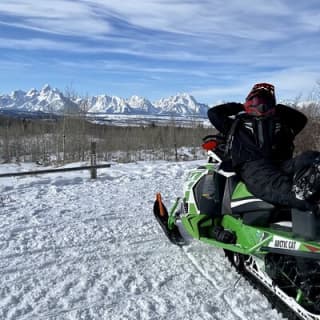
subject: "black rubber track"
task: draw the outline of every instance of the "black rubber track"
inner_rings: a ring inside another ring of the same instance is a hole
[[[275,294],[271,290],[266,287],[260,282],[251,274],[247,272],[241,266],[240,268],[234,264],[233,256],[233,252],[225,250],[225,254],[231,264],[236,270],[239,274],[249,282],[252,287],[256,289],[267,298],[272,307],[282,314],[283,317],[289,320],[301,320],[301,318],[293,311]]]

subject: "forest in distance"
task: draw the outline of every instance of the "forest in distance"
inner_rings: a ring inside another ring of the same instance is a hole
[[[108,124],[101,124],[90,122],[83,113],[66,116],[49,119],[36,119],[14,118],[2,115],[0,117],[0,162],[5,163],[35,162],[47,165],[51,164],[56,165],[64,164],[69,162],[86,161],[90,159],[90,152],[91,142],[96,142],[97,148],[97,161],[106,161],[129,162],[144,160],[194,160],[205,155],[199,151],[204,136],[217,133],[215,129],[205,127],[197,122],[187,127],[178,125],[173,119],[165,125],[154,122],[147,126],[116,126]],[[296,153],[308,150],[320,150],[319,140],[320,134],[320,106],[316,103],[300,109],[309,119],[308,124],[295,140]]]
[[[166,125],[153,123],[147,126],[116,126],[108,124],[101,124],[89,122],[83,114],[45,119],[23,119],[0,116],[0,154],[2,163],[17,162],[35,162],[47,165],[51,164],[58,165],[70,162],[85,161],[90,160],[91,142],[96,142],[97,156],[97,161],[108,161],[127,162],[143,160],[186,160],[197,159],[197,154],[203,137],[214,132],[214,128],[205,128],[197,123],[188,127],[178,126],[172,121]],[[188,147],[188,154],[178,152],[183,147]]]

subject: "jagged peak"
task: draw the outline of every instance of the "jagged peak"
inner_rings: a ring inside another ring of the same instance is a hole
[[[24,96],[26,94],[25,91],[21,90],[15,90],[11,92],[10,96],[13,98],[20,98]]]
[[[175,95],[170,96],[166,98],[162,98],[157,101],[177,101],[183,99],[197,103],[196,99],[191,94],[183,92],[184,93],[178,93]]]
[[[36,88],[32,88],[25,94],[28,96],[33,96],[38,94],[39,93]]]
[[[52,89],[50,85],[49,84],[45,84],[41,90],[43,92],[51,91]]]
[[[138,104],[144,103],[151,104],[151,102],[147,99],[144,97],[136,95],[131,96],[129,99],[127,99],[128,104],[129,103],[140,103]]]

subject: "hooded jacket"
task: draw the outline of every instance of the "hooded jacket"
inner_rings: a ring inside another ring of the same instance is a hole
[[[237,121],[234,131],[232,139],[231,153],[232,165],[234,169],[240,168],[243,163],[262,159],[269,160],[272,162],[279,162],[287,160],[291,158],[293,154],[294,146],[293,142],[296,135],[303,129],[307,122],[306,116],[300,112],[290,107],[280,104],[276,104],[275,112],[272,116],[258,117],[250,115],[244,112],[243,104],[237,103],[227,103],[212,108],[208,110],[208,117],[210,121],[216,129],[227,137],[234,122]]]

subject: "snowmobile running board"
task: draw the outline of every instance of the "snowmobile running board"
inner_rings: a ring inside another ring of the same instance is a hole
[[[161,194],[157,193],[155,202],[154,203],[153,212],[155,216],[156,219],[167,237],[171,243],[176,244],[174,245],[182,246],[187,244],[186,240],[183,238],[177,226],[173,223],[174,224],[169,224],[169,215],[167,210],[165,206],[162,201]]]

